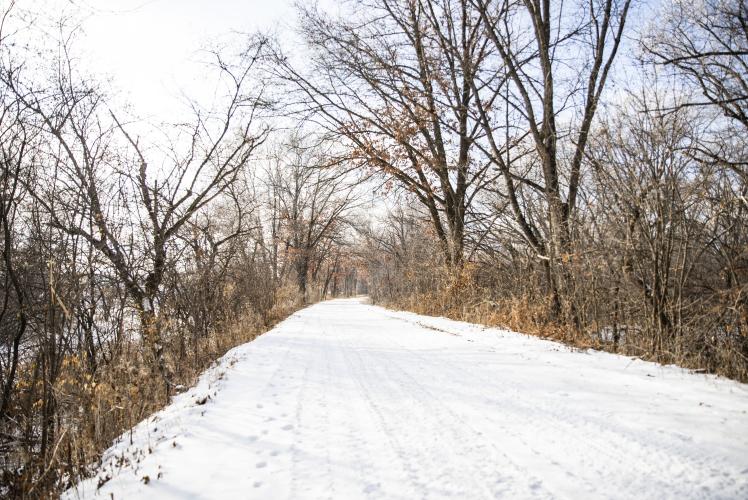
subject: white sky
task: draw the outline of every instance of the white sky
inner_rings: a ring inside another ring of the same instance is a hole
[[[82,32],[75,46],[83,54],[89,70],[99,74],[112,76],[112,84],[133,106],[137,115],[172,121],[169,117],[182,107],[181,91],[192,97],[199,98],[211,90],[206,86],[205,67],[199,62],[206,60],[204,49],[227,42],[233,33],[248,33],[260,30],[264,32],[287,32],[294,18],[292,0],[25,0],[47,3],[47,16],[51,19],[66,15],[82,20]],[[241,40],[240,36],[234,34],[234,40]]]
[[[16,0],[19,6],[43,13],[50,23],[64,16],[81,21],[82,31],[75,45],[78,52],[83,54],[87,69],[102,77],[110,76],[113,88],[133,107],[134,113],[142,118],[178,122],[177,114],[185,108],[182,92],[208,105],[212,97],[214,81],[206,73],[205,65],[206,53],[200,50],[227,43],[233,32],[236,43],[243,38],[235,34],[259,31],[277,33],[287,48],[293,36],[291,27],[295,19],[293,0]],[[659,3],[655,0],[644,0],[632,14],[628,27],[641,25],[643,13]],[[610,81],[607,96],[615,93],[616,81]],[[620,54],[617,68],[625,64],[625,54]],[[334,1],[322,1],[329,9]],[[11,0],[0,0],[1,5]]]

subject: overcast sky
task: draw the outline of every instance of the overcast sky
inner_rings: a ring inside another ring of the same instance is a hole
[[[232,32],[236,41],[241,39],[236,33],[249,33],[258,30],[278,34],[287,49],[290,45],[295,17],[293,0],[18,0],[18,4],[45,13],[50,23],[64,16],[73,19],[72,23],[81,23],[82,29],[76,43],[77,52],[83,54],[87,69],[101,76],[111,76],[112,85],[134,108],[135,113],[141,117],[175,121],[174,113],[183,106],[184,100],[180,95],[181,90],[203,102],[211,97],[212,89],[204,64],[206,53],[200,50],[227,42]],[[640,5],[628,26],[638,25],[637,19],[645,9]],[[327,0],[321,3],[329,8],[338,2]],[[651,7],[657,1],[645,0],[643,4]],[[612,82],[608,91],[612,92],[616,82]],[[619,59],[619,65],[625,61],[623,54]]]
[[[291,0],[42,0],[50,7],[47,12],[50,19],[66,15],[82,21],[82,30],[76,45],[84,55],[89,69],[101,75],[111,75],[113,84],[134,106],[134,111],[140,115],[169,120],[169,115],[177,109],[181,89],[192,97],[200,98],[206,90],[205,66],[199,63],[206,58],[201,50],[226,42],[232,33],[249,33],[257,30],[286,33],[295,18]]]

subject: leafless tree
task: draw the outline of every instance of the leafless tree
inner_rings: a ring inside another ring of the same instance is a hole
[[[568,286],[564,264],[572,255],[572,222],[582,178],[582,165],[592,123],[622,40],[631,0],[606,0],[568,3],[545,0],[500,1],[472,0],[498,56],[497,73],[510,82],[503,95],[506,106],[497,118],[491,111],[491,102],[481,100],[477,107],[493,160],[502,172],[505,191],[519,229],[538,257],[546,262],[555,314],[561,312],[561,295]],[[524,190],[533,191],[544,203],[546,213],[542,220],[548,231],[534,222],[522,200]],[[506,148],[509,130],[518,130],[509,138],[519,142],[527,134],[534,150],[530,169],[522,158],[528,153],[520,147],[515,155],[506,154],[515,148]],[[496,130],[495,123],[503,119],[506,127]],[[509,122],[517,120],[525,130]],[[474,92],[475,99],[481,99],[481,93]],[[487,81],[485,85],[496,86],[496,82]]]
[[[308,280],[311,272],[316,275],[321,262],[338,242],[346,222],[345,217],[354,207],[354,186],[335,158],[328,154],[330,144],[321,143],[312,136],[305,137],[293,132],[274,155],[267,182],[272,205],[276,208],[279,227],[275,230],[275,234],[282,246],[288,261],[294,268],[300,295],[306,298]]]
[[[663,21],[650,27],[651,34],[642,40],[645,51],[655,63],[670,69],[697,90],[699,97],[678,105],[701,108],[717,107],[728,120],[718,138],[703,143],[696,153],[704,161],[719,164],[733,170],[742,180],[743,184],[748,184],[748,146],[744,138],[748,129],[748,29],[748,6],[744,0],[699,0],[692,2],[673,0],[664,5],[662,15]]]
[[[106,257],[119,277],[140,317],[144,342],[152,353],[154,364],[168,386],[168,368],[164,361],[158,309],[161,288],[169,262],[169,249],[177,234],[193,216],[230,186],[266,137],[267,130],[255,130],[254,115],[264,104],[261,88],[251,88],[258,83],[251,78],[257,57],[265,42],[261,39],[245,53],[240,64],[232,65],[215,55],[227,93],[225,109],[206,113],[196,109],[194,123],[184,126],[178,144],[171,150],[160,154],[151,148],[112,112],[108,110],[102,93],[80,82],[68,56],[62,58],[51,85],[45,88],[23,85],[17,76],[24,67],[9,68],[3,76],[4,83],[30,112],[40,118],[43,131],[59,146],[46,160],[54,174],[46,189],[35,192],[36,199],[46,207],[55,228],[83,238]],[[149,164],[148,155],[155,156]]]
[[[277,72],[297,90],[295,108],[341,138],[350,149],[350,159],[363,168],[382,175],[413,195],[426,209],[441,245],[445,261],[454,266],[462,262],[466,219],[469,207],[478,193],[491,181],[488,165],[473,145],[482,135],[480,124],[473,118],[474,94],[484,86],[476,83],[491,52],[478,18],[468,0],[455,1],[435,0],[369,2],[365,0],[350,3],[351,16],[335,18],[313,8],[301,10],[302,31],[309,47],[310,57],[304,71],[294,68],[285,57],[276,58]],[[492,101],[496,96],[487,94],[485,100]]]
[[[0,418],[4,418],[15,382],[19,359],[19,348],[28,325],[28,290],[25,282],[23,258],[20,251],[22,234],[19,212],[24,201],[28,196],[27,186],[31,181],[30,169],[36,153],[37,134],[32,125],[27,122],[21,104],[12,96],[5,94],[2,98],[0,113],[0,226],[2,242],[2,278],[4,283],[0,311],[2,358],[0,362],[0,373],[2,377],[2,394],[0,394]]]
[[[686,110],[668,116],[656,111],[664,97],[644,94],[631,96],[629,106],[615,114],[596,135],[590,156],[598,182],[597,190],[599,207],[603,214],[613,218],[597,238],[603,238],[616,249],[617,269],[641,294],[651,322],[652,353],[662,349],[664,340],[670,340],[682,330],[681,320],[689,299],[683,295],[685,284],[689,277],[690,264],[694,259],[695,227],[692,220],[693,201],[699,196],[698,165],[688,154],[698,143],[698,120]]]

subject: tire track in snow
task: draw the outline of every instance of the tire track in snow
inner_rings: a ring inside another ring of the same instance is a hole
[[[393,357],[392,365],[401,375],[401,381],[392,386],[399,391],[402,398],[407,399],[411,398],[418,402],[417,406],[425,418],[433,418],[437,423],[434,427],[434,433],[445,432],[450,433],[453,439],[453,449],[461,450],[465,464],[460,470],[467,470],[479,468],[483,479],[482,483],[476,483],[476,477],[471,478],[478,489],[488,493],[489,498],[521,497],[526,498],[553,498],[552,494],[542,485],[542,481],[527,468],[517,462],[493,443],[486,443],[484,435],[473,427],[466,418],[453,410],[449,404],[438,397],[397,361],[398,357]],[[510,468],[513,472],[512,476],[499,474],[497,470],[498,466]],[[527,482],[526,487],[518,490],[516,485],[518,477],[520,483]],[[402,392],[404,387],[418,387],[417,391]],[[465,443],[473,443],[472,448],[464,448]],[[473,453],[473,457],[466,457],[464,453]],[[494,460],[487,460],[491,455]],[[493,489],[486,485],[494,485]],[[465,430],[470,431],[469,435]]]
[[[372,462],[371,456],[381,456],[382,450],[374,447],[374,441],[381,434],[382,429],[376,426],[368,412],[355,412],[363,406],[363,396],[358,385],[359,391],[355,393],[360,398],[355,398],[351,393],[349,397],[339,398],[347,402],[338,408],[336,423],[336,428],[341,430],[341,435],[343,444],[342,448],[350,453],[351,457],[340,457],[341,461],[349,459],[356,472],[356,478],[360,489],[350,492],[354,494],[365,494],[368,499],[386,498],[382,486],[382,478],[378,476],[377,468]],[[334,365],[338,371],[337,381],[333,382],[337,390],[351,391],[357,389],[355,374],[346,356],[347,350],[343,345],[340,338],[332,337],[330,352],[333,354]],[[322,326],[327,332],[327,325]],[[390,493],[389,498],[394,498]]]
[[[672,441],[661,440],[655,435],[648,436],[649,442],[642,441],[636,434],[626,433],[611,425],[605,425],[596,419],[583,418],[574,412],[561,413],[548,406],[541,400],[532,405],[524,404],[522,396],[516,389],[512,389],[513,397],[504,399],[508,404],[501,407],[502,414],[513,413],[519,422],[525,422],[526,428],[553,427],[558,431],[557,436],[566,436],[570,446],[585,446],[591,451],[590,456],[604,456],[618,465],[619,469],[596,468],[596,477],[603,478],[611,484],[617,484],[624,489],[631,488],[631,483],[623,483],[619,473],[623,467],[636,468],[639,478],[646,478],[646,484],[641,486],[640,494],[646,494],[653,482],[670,491],[670,498],[683,498],[693,491],[694,486],[689,480],[688,472],[702,468],[714,458],[707,456],[697,460],[679,453],[675,456],[667,451],[673,451]],[[432,359],[393,340],[399,347],[433,368],[430,373],[448,380],[470,373],[470,378],[484,388],[494,384],[482,375],[477,375],[469,365],[457,367],[450,359],[440,359],[438,364]],[[682,482],[675,484],[665,483],[651,472],[663,468],[663,461],[668,469],[681,471],[676,475]],[[562,466],[560,462],[554,461],[546,463],[554,467],[561,467],[562,472],[578,480],[582,478]],[[484,395],[467,384],[464,391],[480,399]],[[711,463],[716,478],[721,476],[720,467],[730,467],[725,463],[716,465]],[[622,457],[627,455],[627,449],[639,459],[634,462],[624,462]],[[733,485],[734,481],[727,478],[719,487],[725,488]],[[586,486],[594,492],[594,486],[589,480],[585,480]],[[748,492],[745,487],[736,492],[739,497]],[[531,448],[528,442],[515,434],[522,444]],[[604,444],[585,436],[597,436]],[[484,417],[494,424],[501,425],[497,420]],[[587,427],[585,433],[579,430]],[[591,467],[597,467],[593,461]],[[631,450],[632,446],[639,449]]]
[[[473,450],[463,448],[466,443],[475,443],[475,435],[469,435],[463,431],[471,428],[464,420],[445,406],[434,405],[428,396],[430,392],[411,375],[389,357],[386,362],[371,354],[365,359],[361,350],[351,350],[356,357],[356,367],[367,396],[374,392],[371,387],[366,387],[366,380],[378,380],[377,385],[388,384],[377,388],[387,394],[387,399],[410,402],[406,407],[381,409],[369,395],[369,400],[375,412],[379,415],[393,446],[397,450],[413,483],[428,492],[418,474],[423,470],[412,465],[412,461],[407,452],[425,446],[424,442],[408,449],[396,437],[409,429],[406,425],[395,430],[387,423],[392,420],[392,415],[407,414],[418,421],[420,433],[428,421],[431,436],[438,436],[443,440],[450,438],[448,449],[464,454]],[[497,449],[489,450],[480,438],[477,447],[478,453],[469,460],[464,456],[455,461],[455,455],[447,457],[449,470],[453,476],[452,484],[470,483],[474,486],[467,496],[465,491],[457,492],[464,498],[474,498],[477,492],[482,492],[482,497],[497,498],[520,494],[525,498],[538,496],[546,498],[552,496],[540,486],[541,481],[528,470],[522,468],[512,461],[509,456]],[[527,489],[517,491],[507,490],[516,484],[517,477],[529,478]],[[438,448],[432,448],[430,453],[422,453],[421,461],[428,461],[440,456]],[[496,464],[514,469],[515,476],[504,476],[495,469]],[[487,455],[499,453],[502,458],[492,463],[487,459]],[[437,470],[446,468],[443,464],[432,464],[431,468]],[[477,467],[481,477],[474,475]],[[413,440],[405,438],[406,443]],[[443,413],[449,414],[447,419]],[[405,386],[410,390],[404,391]]]

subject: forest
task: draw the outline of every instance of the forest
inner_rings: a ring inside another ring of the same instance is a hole
[[[338,296],[368,295],[374,304],[503,328],[748,382],[748,3],[744,0],[664,0],[656,3],[622,0],[342,0],[333,9],[309,2],[298,2],[294,31],[301,44],[256,32],[207,54],[205,75],[218,89],[212,102],[187,101],[191,118],[168,124],[136,115],[113,94],[116,83],[86,73],[76,49],[75,27],[61,21],[49,31],[21,1],[0,4],[0,406],[0,495],[33,497],[57,494],[84,476],[113,439],[167,403],[231,347],[248,342],[305,305]]]

